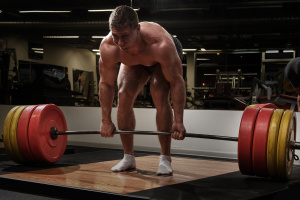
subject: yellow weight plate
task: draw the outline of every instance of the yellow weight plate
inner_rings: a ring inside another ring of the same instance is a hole
[[[269,127],[268,137],[267,152],[267,172],[270,177],[277,177],[277,145],[279,130],[280,124],[284,110],[282,109],[276,109],[273,114],[271,120]]]
[[[278,140],[277,149],[277,171],[278,177],[285,179],[289,178],[292,172],[293,165],[294,159],[293,155],[295,151],[294,149],[290,149],[291,141],[295,141],[296,139],[296,115],[294,111],[290,110],[286,110],[283,115],[282,118],[280,125]]]
[[[19,107],[20,106],[15,106],[9,111],[5,119],[3,129],[3,141],[6,153],[8,154],[11,159],[13,157],[13,153],[10,142],[10,129],[12,118],[16,111]]]
[[[10,129],[10,135],[9,140],[10,138],[10,143],[13,154],[12,160],[18,163],[25,163],[25,161],[21,154],[21,153],[18,146],[17,134],[17,130],[19,119],[23,111],[27,106],[20,106],[15,112],[15,113],[12,118]]]

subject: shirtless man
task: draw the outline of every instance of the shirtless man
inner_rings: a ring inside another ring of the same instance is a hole
[[[181,54],[177,53],[176,45],[178,48],[178,52],[182,51],[180,42],[172,37],[165,29],[156,23],[146,22],[139,23],[138,17],[135,11],[131,8],[127,6],[119,6],[114,10],[110,16],[109,21],[110,32],[103,40],[100,45],[100,52],[99,69],[100,73],[99,92],[100,100],[102,111],[102,121],[100,127],[101,136],[106,138],[113,137],[113,133],[116,129],[111,119],[111,113],[114,94],[114,83],[118,75],[118,102],[117,115],[118,126],[119,130],[126,130],[133,131],[135,128],[135,118],[133,108],[134,101],[141,90],[151,77],[150,91],[157,111],[156,120],[158,131],[173,132],[171,136],[158,136],[160,141],[161,149],[160,162],[157,174],[172,174],[171,159],[170,155],[171,139],[183,140],[186,132],[183,122],[183,115],[186,96],[185,83],[182,76]],[[111,171],[122,171],[136,168],[133,146],[133,135],[120,135],[124,151],[124,158],[116,166],[112,167]],[[170,94],[174,111],[174,120],[171,106],[169,98]],[[118,74],[118,62],[120,63],[119,76]]]
[[[285,78],[289,80],[291,84],[294,88],[296,93],[297,93],[297,103],[298,113],[300,110],[300,57],[297,57],[293,59],[286,65],[285,70]]]

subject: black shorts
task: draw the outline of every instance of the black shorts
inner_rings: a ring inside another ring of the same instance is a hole
[[[182,45],[180,41],[176,38],[172,36],[177,52],[180,59],[182,62],[183,56]],[[152,75],[153,72],[157,64],[156,64],[152,66],[142,66],[148,74]]]
[[[286,78],[290,81],[294,88],[296,88],[300,87],[300,57],[296,57],[298,58],[295,58],[288,63],[285,68],[285,78]]]

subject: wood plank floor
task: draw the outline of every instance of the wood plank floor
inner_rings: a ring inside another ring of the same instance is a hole
[[[72,166],[49,169],[19,173],[15,173],[3,175],[3,177],[7,177],[38,182],[48,183],[52,184],[90,189],[116,193],[125,194],[159,187],[174,184],[215,176],[236,171],[238,171],[238,164],[234,162],[219,161],[176,157],[172,157],[172,166],[174,171],[173,176],[157,176],[156,173],[159,161],[159,156],[155,155],[152,156],[136,157],[137,169],[130,172],[111,172],[110,168],[119,162],[120,160],[109,161]]]

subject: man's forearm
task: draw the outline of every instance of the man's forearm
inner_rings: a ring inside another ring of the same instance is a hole
[[[112,105],[114,97],[115,90],[114,86],[106,85],[108,84],[102,83],[100,81],[99,88],[99,96],[102,112],[102,122],[109,121],[110,123],[111,119],[111,115]]]
[[[181,78],[177,80],[176,83],[172,84],[171,85],[171,96],[174,112],[175,122],[182,123],[183,123],[183,115],[186,99],[186,94],[185,83],[183,79]]]

